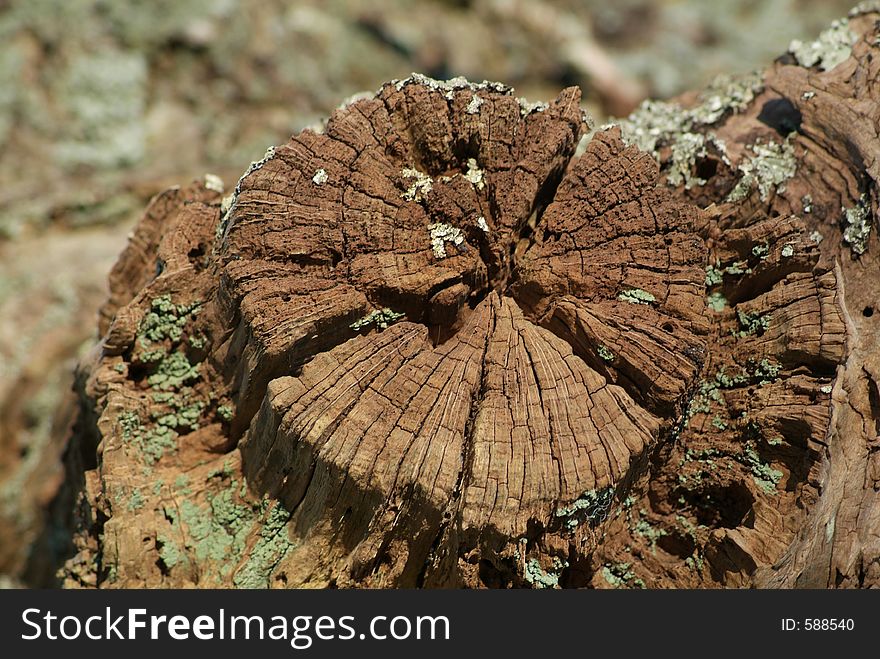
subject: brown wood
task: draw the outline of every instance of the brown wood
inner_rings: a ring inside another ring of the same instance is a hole
[[[322,134],[305,130],[252,166],[227,200],[199,183],[155,198],[111,276],[111,298],[101,313],[102,344],[80,368],[82,411],[68,461],[76,554],[61,571],[67,585],[111,586],[568,587],[871,586],[880,582],[880,507],[877,231],[858,237],[846,223],[862,208],[871,228],[877,208],[880,101],[875,24],[880,15],[865,12],[849,19],[857,41],[848,60],[826,72],[780,58],[741,100],[655,140],[655,158],[632,145],[631,123],[595,132],[578,158],[574,152],[587,127],[577,88],[566,89],[547,107],[527,107],[501,85],[409,78],[335,111]],[[778,148],[792,157],[793,170],[760,160],[761,149]],[[684,96],[677,111],[706,111],[706,94]],[[681,171],[682,146],[694,139],[705,145]]]

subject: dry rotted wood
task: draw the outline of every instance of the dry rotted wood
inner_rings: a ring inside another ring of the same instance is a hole
[[[155,198],[111,276],[111,298],[102,311],[103,342],[79,370],[83,407],[68,462],[76,554],[61,570],[67,584],[111,586],[864,586],[878,583],[878,439],[876,230],[856,255],[843,235],[841,208],[876,211],[878,107],[874,13],[852,17],[849,26],[859,37],[848,60],[825,73],[780,60],[766,72],[749,99],[644,153],[618,127],[596,131],[578,158],[574,152],[587,128],[577,89],[566,89],[548,106],[530,107],[497,83],[438,82],[415,76],[337,110],[320,133],[306,130],[253,165],[223,203],[212,181]],[[769,143],[786,145],[794,164],[781,180],[744,185],[752,155]],[[684,184],[672,172],[685,139],[706,140],[686,175],[701,182]]]

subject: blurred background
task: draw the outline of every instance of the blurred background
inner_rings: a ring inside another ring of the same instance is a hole
[[[95,313],[105,294],[106,276],[147,199],[166,187],[214,172],[231,187],[250,162],[303,128],[319,121],[349,96],[416,71],[441,79],[456,76],[503,81],[531,100],[548,100],[566,85],[581,85],[585,105],[598,121],[626,114],[646,97],[667,98],[703,85],[718,73],[745,72],[766,66],[796,38],[810,38],[849,9],[854,0],[371,0],[0,0],[0,587],[42,582],[40,561],[31,560],[29,548],[43,524],[44,510],[60,482],[59,460],[75,407],[70,390],[75,359],[95,341]]]

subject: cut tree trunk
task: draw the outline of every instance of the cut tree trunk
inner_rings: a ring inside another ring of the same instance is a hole
[[[223,201],[213,178],[154,199],[111,276],[111,298],[100,313],[103,340],[79,370],[82,411],[68,455],[67,509],[75,547],[59,573],[67,586],[408,587],[851,587],[880,585],[880,389],[878,241],[874,229],[880,179],[878,15],[864,8],[759,75],[725,80],[675,103],[647,103],[626,120],[590,134],[574,87],[548,105],[528,105],[500,84],[412,77],[336,110],[321,133],[306,130],[250,167]]]

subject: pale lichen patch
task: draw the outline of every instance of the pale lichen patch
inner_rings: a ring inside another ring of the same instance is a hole
[[[579,497],[568,505],[557,508],[554,515],[562,520],[565,527],[568,531],[573,531],[582,523],[586,521],[594,526],[605,521],[608,517],[614,501],[615,492],[614,487],[608,486],[604,488],[586,491]]]
[[[531,102],[520,96],[517,100],[520,106],[521,115],[525,116],[534,112],[541,112],[545,110],[549,107],[547,103],[543,102]]]
[[[349,326],[356,331],[369,326],[374,325],[380,329],[385,329],[398,320],[406,314],[396,312],[391,309],[386,307],[386,308],[375,310],[356,321]]]
[[[457,246],[464,243],[464,236],[460,229],[444,223],[436,223],[428,226],[430,234],[432,250],[437,259],[446,258],[447,254],[445,243],[450,242]]]
[[[664,144],[674,145],[685,135],[694,133],[696,127],[711,125],[718,122],[727,112],[741,112],[750,104],[763,86],[763,73],[752,73],[740,77],[718,76],[700,96],[700,104],[688,109],[674,103],[650,100],[645,101],[625,119],[619,122],[624,140],[628,144],[633,144],[659,158],[658,147]],[[714,140],[723,154],[724,149],[719,140]]]
[[[845,225],[843,235],[843,239],[850,247],[854,254],[859,255],[865,253],[872,225],[872,219],[867,196],[863,194],[858,203],[852,208],[842,208]]]
[[[855,34],[850,30],[848,20],[844,18],[833,22],[829,28],[822,32],[816,40],[811,42],[804,42],[800,40],[793,40],[789,46],[789,52],[793,54],[800,65],[806,67],[818,66],[822,70],[831,70],[849,58],[857,38]]]
[[[479,216],[477,220],[477,225],[484,233],[489,233],[490,229],[488,225],[484,216]]]
[[[404,168],[401,172],[402,176],[407,179],[414,179],[412,184],[401,195],[403,199],[410,201],[421,202],[433,188],[433,181],[430,176],[420,171],[413,168]]]
[[[533,558],[526,563],[523,575],[526,581],[536,588],[540,589],[549,588],[558,588],[560,574],[568,566],[568,562],[555,557],[553,557],[553,570],[544,571],[538,560]]]
[[[760,336],[769,329],[771,322],[771,317],[769,314],[751,313],[737,310],[736,314],[740,330],[731,330],[732,335],[737,338],[743,338],[756,335]]]
[[[705,185],[706,180],[691,173],[698,158],[705,158],[708,154],[706,146],[714,140],[712,136],[708,137],[700,133],[689,133],[682,133],[671,146],[671,165],[666,177],[670,185],[676,186],[684,184],[685,189],[690,189],[695,186]],[[723,148],[719,146],[719,150],[723,155]],[[716,147],[721,143],[716,141]]]
[[[323,168],[319,168],[314,174],[312,178],[312,182],[316,185],[321,185],[327,182],[328,178],[329,178],[327,172]]]
[[[445,81],[434,79],[419,73],[413,73],[407,79],[391,81],[397,91],[402,91],[408,84],[419,84],[433,91],[442,92],[447,100],[452,100],[454,92],[467,89],[473,92],[484,90],[508,95],[512,89],[501,83],[484,80],[480,83],[473,83],[461,76],[456,77]]]
[[[765,144],[758,142],[750,146],[754,156],[745,160],[739,166],[742,177],[726,199],[727,202],[736,202],[745,199],[755,187],[759,190],[761,201],[767,201],[772,190],[778,193],[784,192],[784,183],[795,175],[797,166],[792,140],[788,138],[782,144],[771,141]]]
[[[713,311],[717,313],[722,313],[728,303],[727,299],[719,292],[712,292],[707,298],[707,306]]]
[[[478,94],[474,93],[470,101],[466,107],[464,111],[468,114],[478,114],[480,106],[482,105],[484,101]]]
[[[647,305],[657,300],[654,295],[641,289],[629,289],[622,292],[617,296],[619,300],[635,304],[640,304]]]
[[[608,584],[615,588],[629,588],[633,586],[640,589],[646,588],[644,581],[636,576],[631,569],[631,563],[626,562],[622,563],[606,563],[601,572],[604,579]]]
[[[689,130],[693,123],[686,111],[677,104],[652,100],[646,100],[632,113],[625,119],[620,121],[621,134],[625,143],[635,145],[641,150],[653,154],[655,158],[659,158],[658,147],[661,144],[677,138],[680,134]],[[608,128],[611,124],[602,127]]]
[[[468,169],[464,176],[471,184],[479,190],[483,190],[485,186],[484,177],[484,172],[478,165],[477,161],[473,158],[469,158],[467,162]]]
[[[741,112],[754,100],[756,93],[763,88],[763,72],[755,71],[740,76],[720,75],[713,80],[700,95],[701,103],[688,112],[696,124],[711,125],[720,120],[728,111]]]
[[[206,173],[204,177],[204,184],[205,188],[222,194],[224,191],[224,184],[221,178],[214,174]]]

